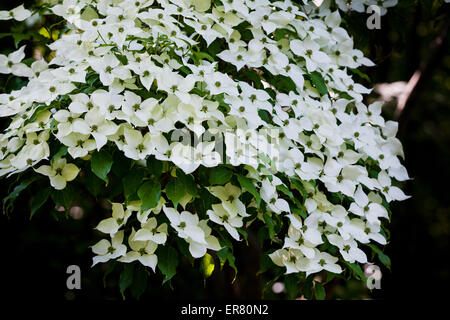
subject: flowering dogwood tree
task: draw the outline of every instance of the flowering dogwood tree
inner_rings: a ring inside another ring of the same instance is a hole
[[[372,92],[352,78],[360,66],[374,66],[353,44],[352,39],[342,25],[341,15],[350,10],[361,12],[370,4],[385,8],[394,6],[397,1],[356,0],[352,1],[230,0],[66,0],[57,3],[47,3],[30,11],[22,6],[0,13],[0,19],[26,20],[39,15],[55,15],[62,18],[55,38],[51,27],[49,33],[51,55],[42,59],[27,58],[25,45],[0,58],[0,72],[24,79],[22,88],[0,95],[0,116],[9,118],[8,126],[0,136],[0,176],[16,176],[17,186],[4,201],[4,210],[9,211],[17,195],[34,181],[46,179],[46,186],[33,196],[32,215],[48,200],[68,210],[74,203],[74,193],[81,189],[108,198],[112,205],[111,217],[98,222],[97,229],[105,238],[92,244],[93,264],[116,260],[124,264],[124,277],[133,270],[125,266],[140,263],[152,272],[162,272],[165,282],[175,276],[180,256],[206,260],[216,254],[222,265],[226,262],[236,270],[233,243],[247,240],[248,232],[255,232],[265,253],[261,265],[261,272],[273,272],[274,280],[286,274],[301,287],[310,287],[316,273],[324,272],[328,279],[346,274],[364,280],[361,264],[373,261],[366,254],[372,250],[385,265],[391,264],[381,249],[390,240],[386,225],[390,217],[389,202],[408,198],[396,184],[410,178],[400,160],[403,156],[402,145],[396,137],[397,122],[383,120],[380,101],[366,106],[362,95]],[[119,286],[123,292],[130,283]]]

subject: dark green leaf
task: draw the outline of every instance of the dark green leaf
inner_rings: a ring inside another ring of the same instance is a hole
[[[56,190],[52,192],[51,193],[51,197],[55,203],[56,204],[62,206],[66,209],[66,211],[70,209],[74,200],[75,196],[75,192],[73,187],[69,184],[62,190]]]
[[[260,193],[257,190],[255,186],[250,179],[246,177],[241,175],[237,175],[237,177],[238,181],[242,188],[249,192],[249,193],[253,195],[256,200],[258,207],[261,201]]]
[[[230,181],[231,178],[233,173],[232,171],[224,167],[215,167],[211,172],[209,178],[209,183],[212,185],[222,185]]]
[[[156,207],[160,198],[161,194],[161,185],[159,182],[155,183],[151,181],[147,181],[139,188],[137,192],[138,196],[142,202],[141,209],[142,211],[146,211],[152,208]]]
[[[61,146],[57,153],[53,155],[52,159],[53,161],[58,159],[58,158],[62,157],[66,155],[68,151],[68,147],[66,146]]]
[[[235,263],[235,258],[231,249],[227,247],[223,248],[217,252],[217,256],[219,257],[220,265],[221,263],[221,268],[223,268],[223,266],[227,260],[230,266],[231,267],[232,267],[235,272],[234,279],[233,277],[233,282],[235,281],[238,271],[236,266]]]
[[[313,295],[312,291],[313,283],[313,277],[309,276],[305,281],[302,287],[302,293],[304,297],[308,300],[311,300]]]
[[[187,175],[181,170],[177,168],[177,177],[183,185],[184,187],[185,193],[189,193],[190,195],[195,196],[198,194],[198,188],[193,176],[191,174]]]
[[[98,176],[101,179],[108,183],[108,179],[107,176],[111,169],[113,163],[113,159],[112,156],[106,151],[102,150],[98,152],[97,152],[92,155],[91,162],[91,166],[92,172]]]
[[[130,197],[136,193],[143,180],[145,176],[145,171],[143,170],[138,169],[134,168],[122,179],[123,188],[125,197],[128,201]]]
[[[136,268],[135,272],[134,270],[133,282],[130,288],[132,295],[137,299],[139,299],[146,289],[148,284],[148,273],[144,266],[143,266],[139,264]]]
[[[349,68],[350,71],[356,74],[370,83],[371,81],[370,77],[366,74],[362,72],[358,69],[355,69]]]
[[[298,297],[298,293],[300,289],[299,283],[299,279],[297,274],[289,274],[284,277],[284,283],[289,300],[290,299],[294,299]]]
[[[364,274],[359,264],[355,263],[350,263],[346,261],[343,262],[352,270],[352,271],[355,277],[356,278],[365,282],[367,279]]]
[[[391,265],[391,261],[389,257],[385,254],[384,254],[382,250],[377,247],[376,245],[372,244],[367,244],[377,255],[380,261],[384,265],[389,269],[390,269]]]
[[[39,190],[33,198],[33,199],[31,203],[31,207],[30,220],[42,205],[46,202],[50,195],[51,189],[50,187],[46,187],[48,188],[43,188]]]
[[[326,294],[324,286],[319,282],[315,281],[314,290],[316,300],[323,300],[326,298]]]
[[[270,239],[274,239],[276,235],[274,222],[271,216],[266,212],[264,212],[263,215],[264,222],[266,223],[266,226],[268,230]]]
[[[294,196],[290,190],[285,186],[281,184],[279,185],[278,186],[277,184],[276,189],[279,191],[283,193],[289,197],[289,199],[293,199],[294,197]]]
[[[176,179],[171,181],[166,185],[165,192],[167,196],[173,203],[175,208],[176,208],[180,200],[185,194],[185,188],[183,183],[180,179]]]
[[[157,265],[159,269],[165,277],[163,281],[163,284],[171,279],[176,273],[176,269],[179,263],[178,253],[175,248],[164,246],[160,246],[157,253],[158,259],[158,263]]]
[[[13,191],[7,196],[3,199],[3,211],[6,215],[12,207],[15,201],[22,191],[26,189],[32,183],[40,178],[40,176],[36,175],[34,175],[34,176],[21,182],[21,183],[14,187]]]
[[[315,71],[311,73],[310,74],[311,80],[314,85],[318,91],[321,95],[327,95],[328,93],[327,87],[324,80],[322,76],[319,72]]]
[[[85,174],[85,185],[89,192],[96,198],[102,189],[104,184],[102,180],[98,178],[95,174],[90,171],[86,171]]]
[[[119,282],[119,286],[123,299],[125,299],[124,291],[133,283],[134,264],[125,264],[123,270],[120,275]]]
[[[158,178],[161,176],[163,167],[163,162],[153,157],[150,157],[147,161],[147,166],[151,173],[157,178]]]

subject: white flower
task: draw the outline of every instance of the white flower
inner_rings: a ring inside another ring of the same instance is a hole
[[[326,67],[331,61],[327,54],[321,51],[319,45],[315,42],[311,40],[305,39],[307,40],[302,41],[295,39],[290,42],[290,47],[293,53],[305,59],[308,72],[312,72],[316,70],[320,66]]]
[[[124,225],[125,225],[128,219],[131,215],[131,213],[128,209],[124,210],[122,203],[112,203],[112,217],[103,220],[97,225],[96,229],[104,233],[110,234],[111,236],[118,232],[119,229]]]
[[[78,174],[80,170],[76,165],[67,163],[66,159],[62,158],[58,158],[52,162],[50,166],[46,165],[41,166],[37,169],[34,170],[39,173],[40,173],[49,177],[51,185],[57,190],[61,190],[65,188],[67,182],[74,180]]]
[[[187,174],[191,173],[197,169],[201,165],[208,167],[213,167],[221,162],[220,154],[213,150],[215,146],[215,142],[200,142],[197,146],[193,147],[186,145],[182,143],[175,143],[171,150],[171,155],[170,159]]]
[[[347,261],[351,263],[357,261],[360,263],[367,263],[367,256],[362,250],[358,248],[356,241],[352,239],[345,240],[340,236],[336,234],[330,234],[326,236],[330,243],[338,247],[343,258]]]
[[[243,226],[242,217],[235,215],[231,214],[224,208],[222,204],[212,204],[212,210],[209,210],[206,212],[210,219],[212,221],[218,224],[223,225],[230,235],[235,239],[239,241],[240,240],[238,231],[234,228],[239,228]]]
[[[320,272],[321,270],[325,270],[329,272],[339,274],[342,272],[342,268],[337,264],[338,258],[335,257],[326,252],[318,252],[318,250],[317,250],[313,260],[311,262],[310,269],[306,274],[307,276],[312,273]]]
[[[387,211],[383,206],[378,203],[370,202],[368,197],[359,185],[354,196],[355,202],[351,203],[349,211],[359,216],[364,217],[371,223],[379,222],[379,218],[383,217],[384,218],[389,219]]]
[[[268,255],[275,264],[281,267],[286,267],[286,270],[285,274],[304,272],[308,271],[309,269],[310,260],[304,256],[300,250],[294,249],[279,249]]]
[[[399,188],[391,185],[391,180],[387,173],[385,171],[381,171],[378,175],[378,187],[383,194],[386,198],[387,201],[390,202],[393,200],[401,201],[410,198],[410,196],[406,196],[403,191]]]
[[[168,233],[167,228],[167,224],[163,223],[158,226],[157,222],[155,217],[148,219],[143,225],[142,223],[142,228],[137,231],[133,239],[137,241],[151,241],[158,244],[163,244],[166,242]]]
[[[223,208],[232,216],[238,216],[245,217],[249,216],[246,211],[246,208],[242,201],[239,198],[243,191],[238,187],[235,186],[228,182],[225,186],[213,186],[208,189],[213,195],[221,200]]]
[[[31,16],[31,11],[25,9],[23,5],[21,5],[9,11],[0,11],[0,20],[6,20],[13,19],[18,21],[22,21],[26,19]]]
[[[21,62],[24,59],[25,55],[24,51],[26,46],[22,46],[17,50],[11,53],[7,56],[3,55],[0,55],[0,73],[7,74],[11,73],[17,76],[27,77],[31,77],[33,73],[31,69]]]
[[[89,134],[82,134],[74,132],[66,136],[62,137],[58,137],[61,142],[68,147],[68,151],[71,156],[75,159],[76,158],[83,157],[87,155],[89,151],[95,150],[97,146],[95,140],[89,138]]]
[[[195,258],[203,257],[208,247],[214,250],[221,250],[217,238],[211,235],[211,228],[208,227],[205,220],[199,221],[198,216],[187,211],[179,213],[174,208],[169,208],[164,206],[163,210],[170,222],[172,227],[178,232],[178,236],[186,240],[189,244],[189,248],[191,255]]]
[[[105,239],[100,240],[98,243],[91,247],[94,254],[97,254],[93,258],[93,262],[92,267],[98,263],[103,263],[109,260],[118,258],[126,254],[127,248],[123,243],[124,231],[119,231],[112,237],[111,242]]]
[[[172,226],[178,233],[179,237],[186,239],[190,239],[196,242],[206,244],[205,235],[202,229],[198,226],[199,220],[198,216],[187,211],[185,211],[178,213],[175,209],[166,207],[164,205],[163,210],[167,217],[170,221]]]
[[[145,266],[150,267],[154,272],[158,261],[156,254],[154,253],[159,245],[152,241],[142,241],[134,240],[136,232],[133,228],[128,240],[129,245],[132,250],[128,252],[117,261],[128,263],[135,261],[138,261]]]
[[[282,212],[286,212],[290,213],[289,205],[287,201],[278,197],[278,194],[276,190],[276,185],[274,184],[275,180],[271,183],[268,178],[262,181],[261,194],[261,198],[265,201],[267,205],[269,210],[279,214]]]
[[[315,245],[305,240],[301,232],[291,225],[288,229],[288,237],[286,237],[283,248],[287,248],[296,249],[300,250],[307,258],[311,259],[314,257],[315,253],[314,249]],[[287,215],[291,219],[299,219],[298,217],[291,215]]]
[[[155,146],[152,142],[152,137],[150,132],[147,132],[143,137],[141,132],[137,130],[133,130],[125,128],[124,133],[126,144],[124,147],[124,152],[126,156],[132,159],[136,160],[140,160],[144,159],[154,150]]]

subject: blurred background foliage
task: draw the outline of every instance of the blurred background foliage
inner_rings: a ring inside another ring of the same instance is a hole
[[[404,191],[413,197],[405,202],[392,204],[391,239],[385,252],[392,260],[392,271],[382,267],[381,289],[369,291],[364,284],[355,280],[333,279],[327,287],[327,299],[388,299],[432,297],[448,284],[449,221],[450,207],[449,187],[450,179],[450,36],[444,37],[450,18],[450,4],[444,4],[444,0],[400,0],[398,5],[381,18],[381,30],[369,30],[366,26],[367,14],[350,13],[344,16],[344,24],[354,38],[355,45],[376,63],[376,67],[360,69],[366,75],[357,80],[376,89],[366,100],[384,99],[386,103],[383,112],[386,119],[400,119],[399,137],[404,147],[407,169],[412,180],[404,184]],[[89,246],[95,244],[102,236],[93,229],[98,222],[110,214],[108,202],[104,199],[95,199],[87,193],[74,195],[74,205],[69,212],[46,205],[30,220],[29,203],[38,185],[19,196],[12,213],[0,215],[0,244],[3,291],[10,297],[77,300],[90,299],[122,299],[118,286],[120,269],[109,263],[91,268],[92,254]],[[269,283],[268,275],[258,274],[261,252],[255,235],[249,234],[249,248],[242,242],[235,248],[236,262],[239,272],[234,282],[234,270],[226,264],[220,272],[220,262],[215,255],[211,261],[197,261],[193,268],[188,261],[182,261],[175,278],[163,286],[161,274],[148,275],[148,289],[141,298],[186,298],[195,299],[216,298],[257,299],[261,298],[278,299],[292,298],[288,293],[293,283]],[[51,54],[42,44],[57,37],[63,25],[52,26],[60,21],[54,17],[46,16],[28,26],[10,21],[0,21],[0,53],[10,53],[19,45],[27,44],[27,55],[36,57]],[[415,72],[423,69],[422,80],[402,113],[397,110],[398,98]],[[82,290],[68,290],[66,286],[66,267],[73,264],[81,266]],[[9,92],[25,84],[22,80],[0,75],[0,92]],[[9,10],[22,3],[31,4],[37,0],[9,0],[0,2],[0,10]],[[15,184],[13,178],[1,181],[0,197],[4,198]],[[210,272],[215,264],[212,275],[205,279],[199,270]],[[145,271],[137,269],[135,273],[147,278]],[[3,130],[7,124],[2,118],[0,126]],[[439,46],[434,45],[439,37],[443,40]]]

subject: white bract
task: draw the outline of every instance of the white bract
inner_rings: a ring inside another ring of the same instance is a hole
[[[78,174],[80,170],[76,165],[67,163],[66,159],[60,158],[53,161],[50,166],[46,165],[41,166],[34,171],[40,173],[49,177],[50,183],[55,189],[60,190],[66,187],[67,182],[74,180]]]

